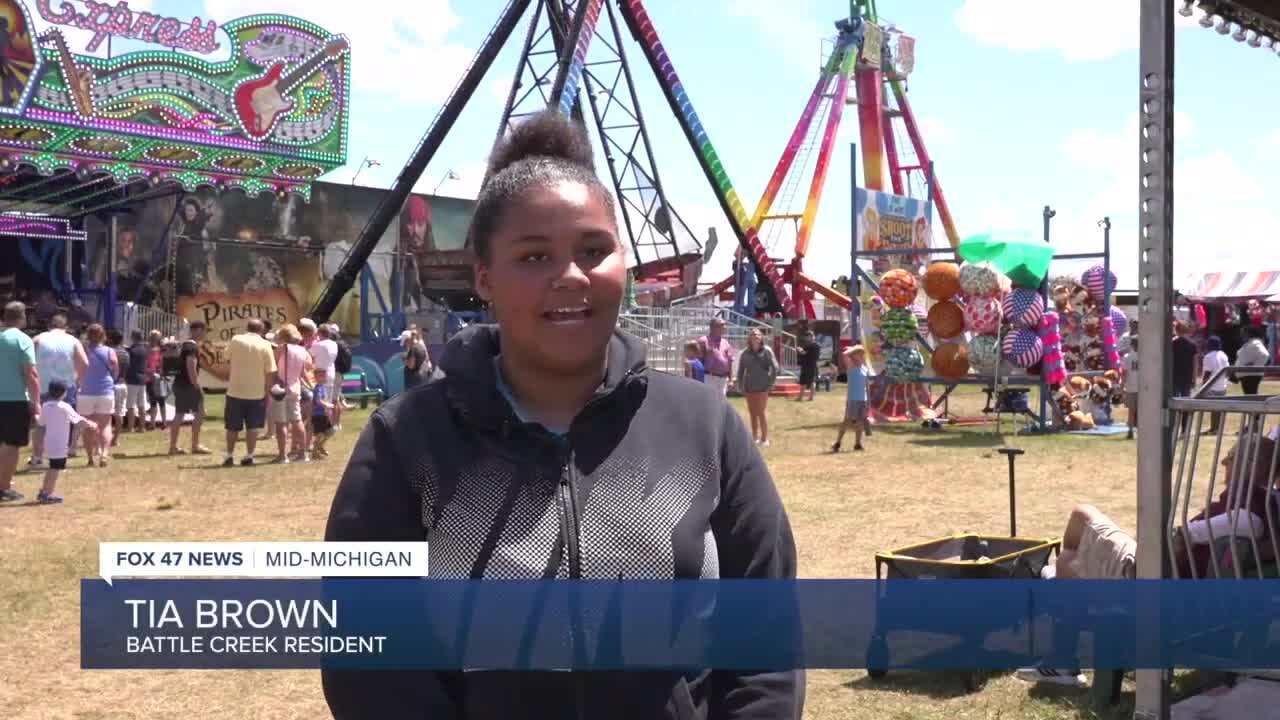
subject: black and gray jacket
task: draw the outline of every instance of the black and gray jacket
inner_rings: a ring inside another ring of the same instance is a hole
[[[390,400],[375,411],[355,447],[334,499],[325,538],[332,541],[427,541],[432,578],[584,578],[588,579],[795,578],[796,552],[788,518],[766,466],[736,411],[708,386],[647,369],[642,346],[620,333],[611,338],[606,382],[575,420],[564,443],[537,425],[521,423],[497,387],[494,358],[500,349],[495,327],[473,325],[450,341],[439,364],[445,375]],[[804,694],[803,672],[380,672],[324,671],[324,695],[335,718],[405,719],[634,718],[800,718]]]

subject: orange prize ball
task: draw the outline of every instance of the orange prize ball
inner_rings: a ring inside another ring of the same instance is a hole
[[[957,343],[943,343],[936,348],[932,356],[932,368],[938,377],[952,379],[961,378],[969,372],[969,360],[967,347]]]
[[[926,270],[923,281],[923,287],[927,295],[931,298],[939,301],[948,300],[958,295],[961,291],[959,280],[959,267],[956,263],[944,262],[933,262]]]
[[[952,301],[943,301],[934,305],[928,312],[928,324],[931,334],[937,338],[952,338],[961,336],[964,332],[965,322],[963,310],[958,304]]]
[[[883,275],[880,285],[880,295],[889,306],[895,308],[903,308],[908,307],[914,303],[918,292],[918,283],[915,275],[908,271],[901,269],[893,269]]]

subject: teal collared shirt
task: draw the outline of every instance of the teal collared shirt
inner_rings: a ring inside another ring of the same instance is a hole
[[[539,422],[530,419],[528,414],[515,397],[510,387],[505,380],[501,363],[501,355],[496,355],[493,361],[497,388],[510,405],[515,415],[521,422],[539,425],[555,436],[560,440],[564,440],[570,428],[557,428],[549,427]]]

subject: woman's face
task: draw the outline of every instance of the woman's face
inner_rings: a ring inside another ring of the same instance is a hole
[[[763,347],[763,335],[757,330],[753,330],[749,336],[748,344],[751,349],[758,350]]]
[[[491,305],[502,330],[503,351],[513,350],[524,361],[555,372],[593,372],[613,332],[624,291],[626,271],[623,248],[617,237],[614,215],[591,188],[576,182],[563,182],[555,186],[531,188],[507,207],[491,240],[488,257],[476,264],[476,282],[479,295]]]
[[[198,212],[195,206],[189,203],[184,203],[183,208],[183,218],[187,223],[194,222],[197,218]]]

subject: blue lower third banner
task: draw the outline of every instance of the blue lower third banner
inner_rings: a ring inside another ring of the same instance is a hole
[[[1039,664],[1060,668],[1280,668],[1280,584],[1262,581],[913,580],[687,581],[668,582],[518,581],[457,581],[410,579],[328,579],[320,580],[153,580],[81,581],[81,662],[86,669],[331,668],[337,669],[642,670],[840,668],[905,669],[1004,669]]]

